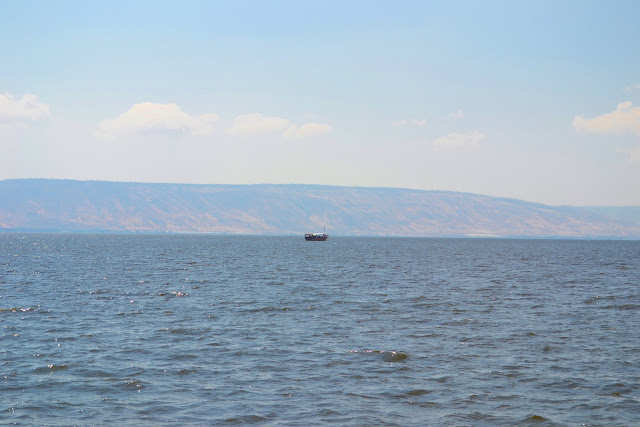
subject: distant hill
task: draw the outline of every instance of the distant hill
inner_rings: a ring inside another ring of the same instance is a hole
[[[328,233],[336,235],[454,236],[567,237],[595,237],[640,238],[640,208],[598,208],[556,207],[510,199],[443,191],[427,191],[392,188],[370,188],[311,185],[215,185],[159,184],[33,179],[0,181],[0,230],[8,231],[167,232],[192,233],[299,234],[321,231],[325,226]]]

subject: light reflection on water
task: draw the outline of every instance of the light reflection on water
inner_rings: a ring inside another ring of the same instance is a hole
[[[332,237],[326,242],[306,242],[300,237],[102,235],[0,234],[0,418],[3,423],[50,424],[164,423],[213,424],[232,420],[239,423],[450,425],[501,424],[570,424],[629,425],[640,421],[640,242],[539,240],[362,238]]]

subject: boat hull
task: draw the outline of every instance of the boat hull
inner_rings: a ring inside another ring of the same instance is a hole
[[[306,234],[305,236],[305,240],[308,241],[325,241],[327,240],[329,236],[326,234]]]

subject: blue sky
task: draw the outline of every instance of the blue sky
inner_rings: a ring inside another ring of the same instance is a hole
[[[403,1],[334,1],[312,2],[286,1],[104,1],[0,1],[0,179],[37,177],[126,181],[208,183],[302,183],[449,190],[516,198],[556,205],[640,205],[640,1]]]

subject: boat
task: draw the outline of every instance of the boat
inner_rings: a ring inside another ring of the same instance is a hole
[[[330,235],[326,234],[326,229],[323,229],[323,233],[306,233],[305,236],[305,240],[308,241],[326,241]]]

